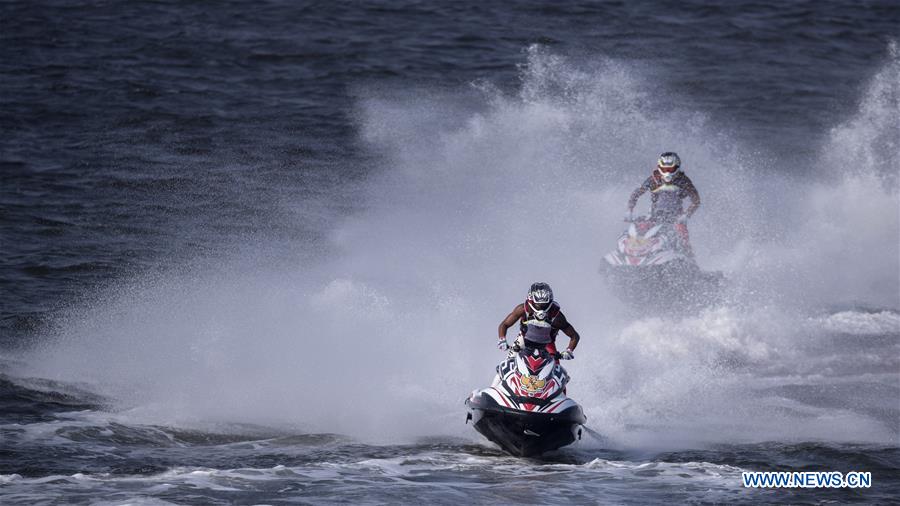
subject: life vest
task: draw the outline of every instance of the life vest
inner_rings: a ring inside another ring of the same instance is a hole
[[[680,184],[683,182],[680,171],[670,182],[666,182],[658,173],[654,172],[650,179],[649,190],[651,194],[651,216],[658,221],[664,221],[677,216],[683,212],[682,199],[685,195],[683,189]]]
[[[526,341],[542,344],[549,344],[555,341],[555,337],[559,330],[553,324],[561,312],[559,304],[553,301],[550,306],[546,311],[538,312],[533,311],[527,300],[525,303],[525,313],[520,320],[520,333]]]

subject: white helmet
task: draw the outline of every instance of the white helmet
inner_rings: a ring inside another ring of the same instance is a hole
[[[667,182],[670,182],[680,171],[681,162],[679,156],[674,152],[664,152],[659,157],[657,164],[657,170],[662,178]]]

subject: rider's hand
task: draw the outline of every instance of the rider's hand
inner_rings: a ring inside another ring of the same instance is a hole
[[[629,222],[633,221],[633,209],[629,209],[626,214],[625,213],[624,220],[625,222]]]
[[[686,223],[688,217],[686,214],[682,213],[676,218],[676,223]]]
[[[506,351],[510,348],[505,338],[498,340],[498,342],[497,347],[502,351]]]
[[[574,353],[570,350],[566,349],[568,350],[566,350],[560,354],[560,359],[565,360],[570,360],[575,358]]]

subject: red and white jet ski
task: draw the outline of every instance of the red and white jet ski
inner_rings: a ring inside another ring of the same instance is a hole
[[[619,294],[627,301],[642,306],[646,304],[669,303],[674,300],[700,304],[708,302],[717,297],[723,278],[722,273],[701,271],[692,256],[688,255],[671,223],[656,221],[645,215],[628,221],[629,225],[617,241],[617,249],[604,256],[605,263],[601,270]]]
[[[586,420],[581,407],[573,400],[566,396],[565,389],[569,376],[557,359],[544,349],[516,347],[509,357],[497,367],[497,375],[491,387],[474,391],[465,402],[468,408],[467,423],[470,419],[478,432],[511,454],[524,457],[535,456],[570,444],[581,437],[581,429]]]

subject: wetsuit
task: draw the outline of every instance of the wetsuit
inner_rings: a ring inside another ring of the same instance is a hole
[[[667,183],[655,169],[651,176],[646,179],[644,183],[631,194],[628,205],[629,210],[633,210],[640,196],[647,191],[651,192],[651,219],[657,222],[672,223],[682,242],[682,246],[688,254],[692,255],[687,227],[685,222],[676,222],[677,218],[683,214],[689,219],[701,204],[699,194],[692,182],[682,171],[677,174]],[[692,201],[686,212],[683,210],[682,201],[687,197]]]

